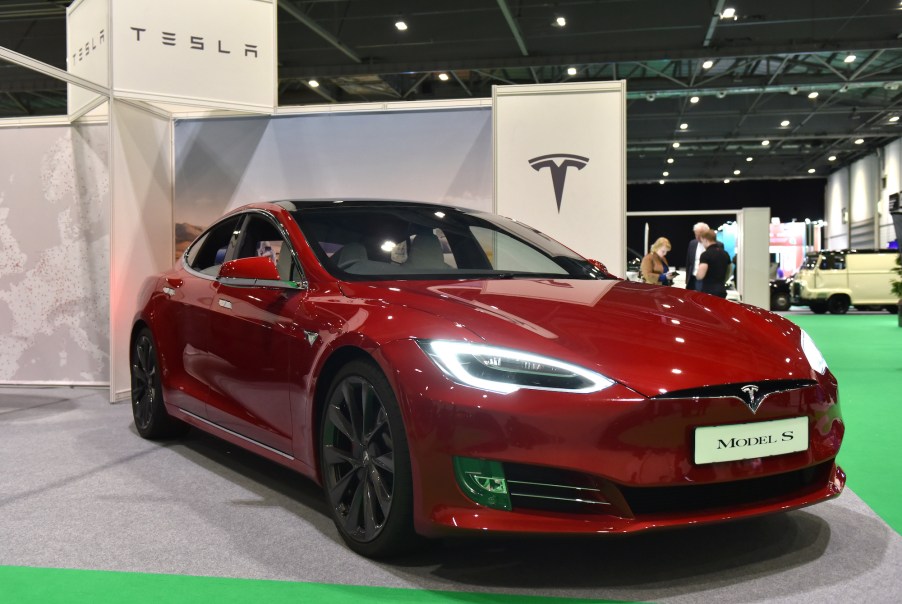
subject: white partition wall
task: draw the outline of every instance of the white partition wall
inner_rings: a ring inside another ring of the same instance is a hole
[[[394,111],[316,112],[269,117],[185,119],[175,121],[175,171],[174,198],[177,253],[183,251],[196,234],[226,210],[251,202],[292,198],[373,198],[426,201],[489,211],[492,203],[491,138],[491,107],[480,103],[461,103],[458,107],[433,109],[428,103],[407,103],[406,109]]]
[[[826,247],[832,249],[859,247],[885,248],[896,236],[889,213],[889,196],[902,191],[902,138],[830,175],[828,179],[825,203],[825,216],[828,224]]]
[[[737,247],[739,282],[744,303],[766,309],[770,309],[769,266],[769,238],[770,208],[743,208],[737,215],[739,227],[739,238]]]
[[[171,123],[168,118],[123,101],[114,101],[111,112],[111,146],[112,198],[112,255],[110,293],[111,362],[110,379],[110,400],[118,400],[128,397],[130,390],[129,361],[129,337],[140,287],[146,277],[169,268],[172,263],[172,184]]]
[[[541,84],[526,86],[495,86],[494,94],[495,211],[539,229],[583,255],[604,262],[616,273],[624,274],[626,269],[626,134],[625,83],[621,81],[566,84]]]
[[[0,121],[0,383],[39,384],[105,385],[109,379],[108,278],[109,260],[109,224],[108,127],[104,124],[70,125],[62,121],[52,124],[35,120]]]
[[[516,219],[541,230],[585,256],[602,261],[615,273],[625,274],[625,169],[626,130],[625,123],[625,82],[619,81],[547,85],[499,86],[494,89],[495,210],[500,214]]]

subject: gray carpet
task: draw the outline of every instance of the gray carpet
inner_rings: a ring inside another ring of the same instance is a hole
[[[160,444],[141,440],[134,431],[128,404],[108,405],[105,392],[75,389],[5,389],[0,394],[0,564],[185,574],[466,591],[670,602],[902,602],[902,539],[849,490],[837,500],[795,512],[736,523],[627,537],[454,540],[439,542],[414,557],[378,564],[350,553],[343,545],[328,517],[319,488],[298,475],[194,430],[181,441]]]

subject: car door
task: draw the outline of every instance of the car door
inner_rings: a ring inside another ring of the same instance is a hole
[[[268,287],[233,285],[218,281],[214,287],[214,299],[212,304],[211,345],[216,370],[209,382],[208,412],[210,420],[224,428],[288,455],[292,450],[292,431],[291,390],[295,385],[291,373],[293,364],[309,362],[310,348],[303,338],[295,319],[302,314],[306,292],[297,285],[272,286]],[[251,212],[245,220],[235,258],[262,256],[270,258],[279,270],[281,279],[286,282],[295,280],[298,269],[295,256],[276,220],[263,212]]]
[[[214,225],[198,238],[185,254],[182,269],[174,272],[164,278],[161,287],[165,297],[155,310],[156,316],[154,325],[166,332],[155,334],[166,370],[165,397],[169,403],[198,416],[205,417],[208,393],[210,333],[210,309],[215,292],[215,276],[237,239],[240,217],[229,217]]]

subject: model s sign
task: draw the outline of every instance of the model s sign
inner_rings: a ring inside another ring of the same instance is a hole
[[[551,175],[557,206],[559,213],[561,207],[566,176],[568,169],[574,167],[578,170],[582,170],[589,163],[589,158],[572,154],[560,153],[540,156],[528,160],[531,167],[536,171],[540,171],[544,168],[548,168]]]

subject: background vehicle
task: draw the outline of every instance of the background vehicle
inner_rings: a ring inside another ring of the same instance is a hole
[[[833,314],[845,314],[851,306],[861,310],[883,308],[894,314],[898,309],[898,299],[892,293],[893,268],[899,252],[895,250],[840,250],[832,251],[812,252],[806,255],[805,262],[793,279],[791,304],[809,306],[814,313],[821,314],[828,311]]]

